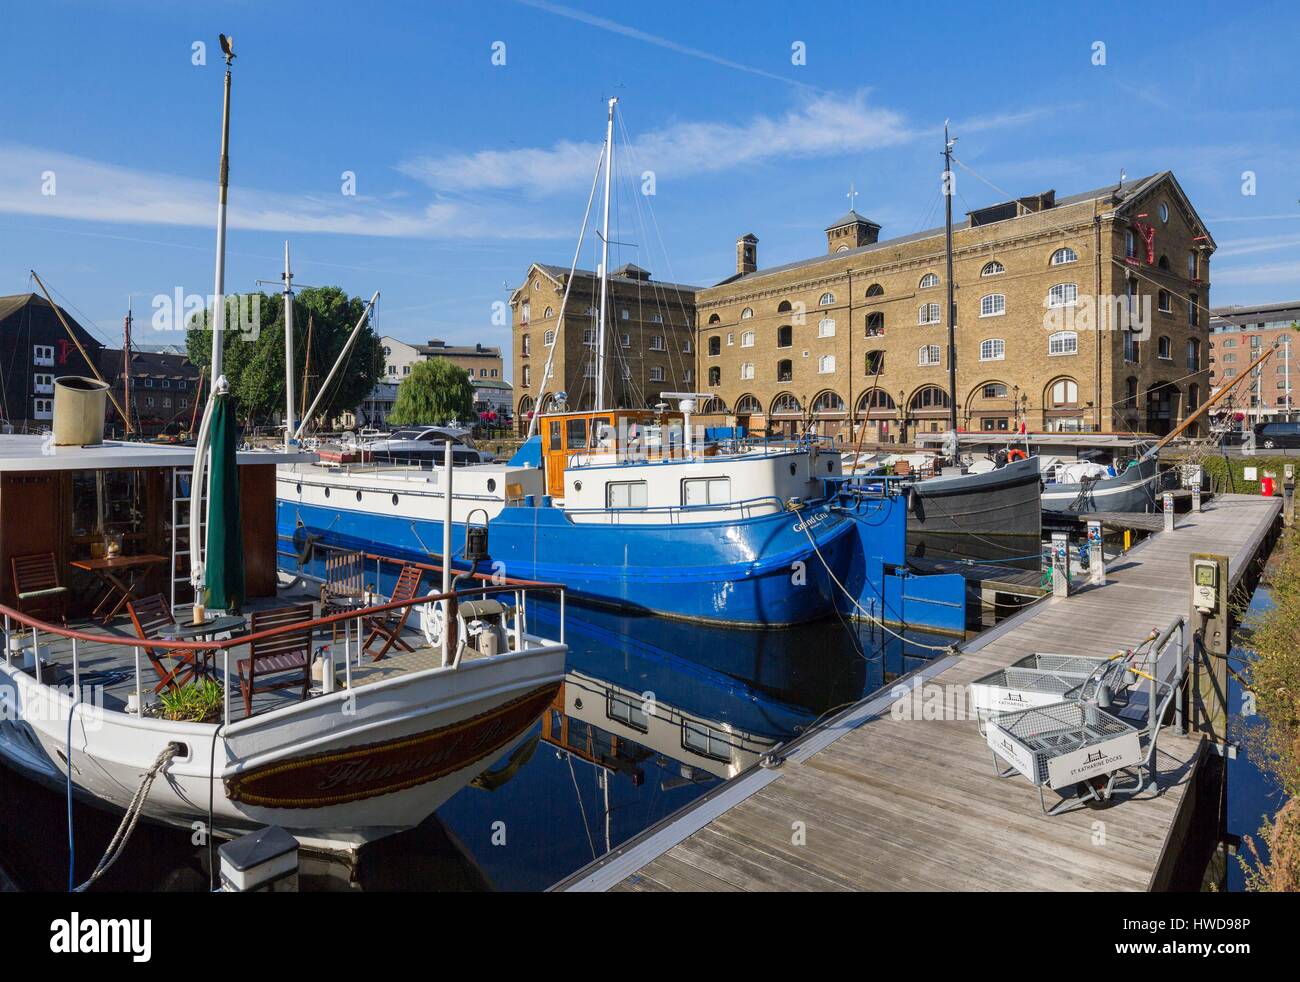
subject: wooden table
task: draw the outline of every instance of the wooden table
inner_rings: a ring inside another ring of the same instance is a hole
[[[239,614],[207,618],[202,624],[181,623],[161,629],[157,635],[162,641],[214,640],[217,634],[239,635],[247,632],[247,620]],[[191,666],[189,672],[179,685],[197,676],[210,675],[209,659],[212,653],[211,648],[200,651],[171,650],[166,653]]]
[[[140,578],[149,568],[169,563],[166,557],[154,554],[135,555],[94,558],[73,561],[69,565],[94,575],[106,589],[105,595],[95,607],[92,616],[101,618],[101,612],[108,608],[108,613],[102,615],[102,622],[108,622],[122,610],[128,602],[136,598],[136,589]]]

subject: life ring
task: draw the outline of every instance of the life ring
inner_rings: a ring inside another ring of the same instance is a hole
[[[1007,455],[1008,462],[1023,460],[1027,459],[1027,455],[1024,451],[1017,449],[1010,449]]]

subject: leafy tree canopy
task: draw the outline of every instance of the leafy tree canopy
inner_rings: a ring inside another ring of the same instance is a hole
[[[283,411],[285,370],[283,297],[259,293],[238,296],[239,308],[250,321],[245,326],[235,314],[233,299],[227,310],[227,327],[223,351],[223,371],[237,400],[240,416],[256,423]],[[310,358],[307,405],[311,403],[365,307],[365,302],[336,287],[303,289],[294,298],[295,415],[302,407],[302,383],[305,361]],[[326,420],[356,408],[370,393],[383,374],[384,360],[380,342],[368,322],[361,330],[346,363],[339,370],[316,417]],[[212,336],[210,310],[193,317],[186,335],[189,359],[198,366],[209,366]],[[306,352],[309,320],[311,331],[311,351]]]
[[[400,383],[393,409],[388,416],[389,422],[398,425],[414,425],[423,424],[442,425],[455,421],[468,421],[472,418],[474,397],[473,389],[465,370],[445,358],[436,357],[412,366],[411,373]]]

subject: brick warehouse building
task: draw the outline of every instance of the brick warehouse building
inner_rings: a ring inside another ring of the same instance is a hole
[[[953,230],[959,427],[970,430],[1062,430],[1167,432],[1208,397],[1209,259],[1215,244],[1172,174],[1168,172],[1059,199],[1053,190],[971,211]],[[696,294],[698,322],[697,369],[700,389],[717,396],[707,409],[758,431],[792,431],[813,421],[819,432],[865,438],[868,442],[905,443],[919,431],[942,431],[949,425],[943,227],[882,241],[880,225],[851,211],[826,229],[826,255],[759,270],[755,235],[737,240],[736,275]],[[1150,332],[1142,337],[1120,330],[1095,331],[1095,297],[1115,297],[1120,308],[1150,303]]]
[[[1300,346],[1292,344],[1294,326],[1300,323],[1300,300],[1259,305],[1222,307],[1212,310],[1209,342],[1210,382],[1212,392],[1233,381],[1278,338],[1287,345],[1257,369],[1252,381],[1239,385],[1220,405],[1224,411],[1242,412],[1253,422],[1278,417],[1292,418],[1300,386]]]
[[[606,405],[617,407],[654,406],[661,391],[689,391],[695,387],[695,287],[657,281],[647,271],[629,263],[612,272],[609,278]],[[593,271],[577,270],[561,327],[559,315],[569,268],[536,263],[531,265],[524,283],[511,294],[516,426],[526,431],[531,413],[536,409],[547,359],[556,338],[562,340],[552,362],[552,378],[546,383],[543,411],[551,407],[556,392],[566,392],[569,409],[591,408],[595,398],[596,339],[601,281]]]

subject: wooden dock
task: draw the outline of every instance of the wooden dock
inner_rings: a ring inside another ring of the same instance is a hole
[[[1191,823],[1192,787],[1206,750],[1201,738],[1164,731],[1159,739],[1157,788],[1104,809],[1081,808],[1050,818],[1041,812],[1035,787],[1021,777],[996,779],[990,752],[973,719],[951,719],[953,707],[965,707],[968,682],[1037,651],[1101,655],[1134,646],[1152,629],[1161,629],[1188,610],[1188,554],[1198,552],[1228,554],[1232,584],[1240,583],[1280,523],[1281,499],[1224,494],[1207,511],[1180,516],[1177,531],[1157,533],[1111,564],[1104,587],[1081,587],[1067,599],[1047,597],[945,656],[786,745],[780,766],[751,768],[551,888],[582,891],[1031,890],[1144,890],[1165,888]],[[945,687],[944,719],[898,719],[889,712],[898,688],[917,682]]]

